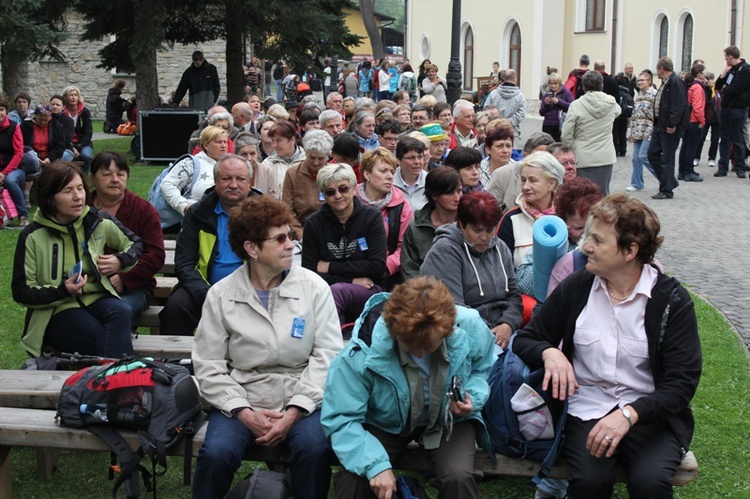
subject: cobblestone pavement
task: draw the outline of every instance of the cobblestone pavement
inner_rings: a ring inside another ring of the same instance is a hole
[[[750,219],[747,212],[750,205],[750,180],[737,178],[731,171],[727,177],[715,178],[712,174],[717,170],[707,166],[708,139],[705,145],[701,162],[696,170],[704,179],[702,183],[681,182],[672,200],[654,200],[650,197],[658,191],[658,182],[648,171],[644,171],[645,189],[632,194],[654,209],[660,220],[665,241],[657,256],[667,272],[681,280],[693,291],[706,299],[724,314],[739,334],[746,350],[750,349]],[[629,185],[632,168],[632,148],[628,147],[627,157],[619,157],[614,170],[610,188],[611,192],[621,192]],[[541,130],[541,120],[526,117],[522,125],[522,134],[524,141],[530,134]]]

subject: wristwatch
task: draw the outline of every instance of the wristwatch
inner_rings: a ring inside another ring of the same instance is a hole
[[[622,406],[621,410],[623,415],[627,420],[631,428],[633,427],[633,423],[631,418],[631,414],[630,410]]]

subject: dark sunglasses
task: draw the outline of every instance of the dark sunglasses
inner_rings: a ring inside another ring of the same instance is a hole
[[[333,188],[328,188],[323,191],[324,195],[327,197],[332,197],[336,195],[337,189]],[[346,185],[342,185],[338,187],[338,193],[342,194],[346,194],[350,191],[351,187],[352,186]]]
[[[276,236],[277,237],[269,238],[265,239],[265,241],[275,241],[280,245],[286,243],[287,239],[293,240],[295,236],[295,234],[293,230],[291,230],[287,233],[282,233]]]

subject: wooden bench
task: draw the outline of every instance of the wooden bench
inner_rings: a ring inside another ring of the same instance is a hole
[[[0,499],[10,496],[10,448],[16,446],[37,447],[37,470],[41,478],[49,478],[56,462],[56,453],[43,450],[60,448],[86,450],[109,450],[98,438],[85,430],[61,427],[54,422],[54,414],[61,387],[73,371],[38,371],[0,370]],[[475,467],[489,477],[498,476],[532,477],[538,470],[538,463],[509,458],[498,454],[495,464],[484,452],[478,451],[475,462]],[[257,446],[246,456],[247,460],[267,462],[272,465],[289,465],[289,457],[286,448],[272,449]],[[414,447],[393,465],[395,469],[429,471],[430,465],[426,452]],[[694,454],[689,452],[672,480],[675,485],[683,485],[694,479],[699,471]],[[552,471],[551,477],[566,477],[568,472],[564,462],[560,462]],[[193,455],[196,455],[205,436],[205,426],[198,433],[193,444]],[[184,446],[177,446],[170,454],[181,455]],[[137,446],[137,438],[133,434],[127,439],[132,445]],[[621,470],[617,481],[624,481],[626,475]],[[9,485],[7,491],[3,484]]]

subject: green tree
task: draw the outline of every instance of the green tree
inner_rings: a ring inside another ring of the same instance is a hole
[[[14,85],[19,64],[27,60],[37,60],[44,57],[48,57],[57,60],[63,60],[64,56],[57,47],[66,37],[63,14],[67,4],[62,0],[0,0],[0,59],[3,69],[3,89],[7,92],[12,94],[18,91]]]

